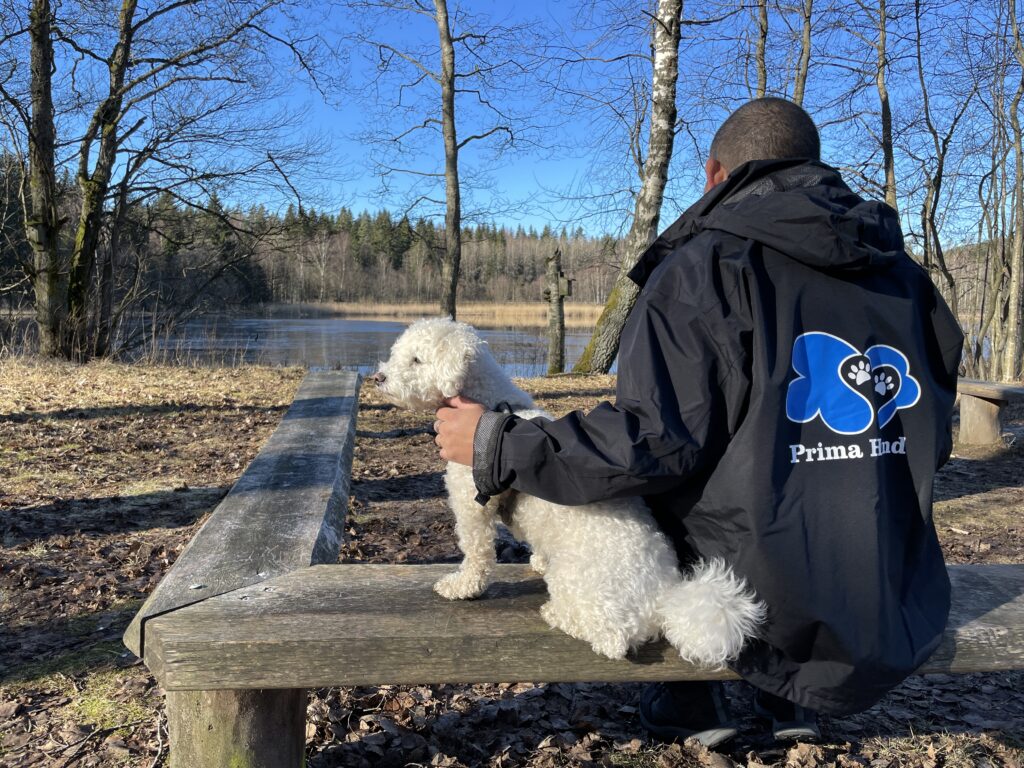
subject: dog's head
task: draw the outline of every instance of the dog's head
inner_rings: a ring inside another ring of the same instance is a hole
[[[444,400],[460,393],[470,366],[484,343],[471,326],[444,318],[423,319],[410,325],[394,343],[388,360],[380,364],[377,372],[372,378],[385,398],[397,405],[415,410],[433,410],[441,406]]]

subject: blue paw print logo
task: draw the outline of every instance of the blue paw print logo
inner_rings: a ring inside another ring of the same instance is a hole
[[[839,434],[850,435],[862,433],[876,420],[879,428],[884,427],[899,410],[916,405],[922,391],[918,382],[910,373],[908,360],[898,349],[885,345],[875,345],[862,352],[841,338],[822,332],[810,332],[801,335],[794,341],[792,365],[798,377],[789,384],[786,406],[787,417],[794,422],[805,423],[819,417],[829,429]]]

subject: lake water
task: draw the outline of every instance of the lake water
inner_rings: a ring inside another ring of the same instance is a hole
[[[199,363],[253,363],[305,366],[311,368],[340,368],[357,370],[365,374],[374,372],[378,362],[387,358],[391,345],[408,324],[409,320],[387,320],[352,318],[329,315],[307,315],[279,309],[271,314],[238,314],[205,316],[188,323],[176,335],[160,344],[167,359]],[[546,328],[534,327],[477,328],[499,362],[512,376],[537,376],[547,372],[547,349]],[[582,352],[589,338],[591,329],[566,329],[566,370],[570,369]]]

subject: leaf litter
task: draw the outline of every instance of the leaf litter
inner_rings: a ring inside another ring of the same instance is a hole
[[[290,401],[303,372],[278,368],[195,369],[95,364],[80,366],[12,360],[0,363],[0,569],[0,767],[166,765],[168,753],[160,687],[119,639],[132,615],[273,430]],[[663,745],[649,741],[636,716],[640,685],[519,683],[335,688],[312,691],[307,712],[307,764],[312,768],[340,766],[622,766],[627,768],[892,767],[1022,766],[1024,762],[1024,672],[912,677],[866,713],[823,720],[823,740],[817,744],[775,744],[766,733],[767,724],[751,715],[751,692],[741,683],[726,684],[742,735],[715,752],[694,743]],[[368,384],[362,392],[347,531],[339,561],[397,563],[456,562],[459,557],[427,414],[406,413],[387,405]],[[949,562],[1024,562],[1024,459],[1019,442],[997,449],[960,447],[936,481],[936,522]],[[613,377],[558,377],[521,381],[553,413],[588,407],[612,395]],[[496,543],[499,561],[525,563],[530,552],[506,534]],[[1017,407],[1006,422],[1012,437],[1024,436],[1024,409]]]

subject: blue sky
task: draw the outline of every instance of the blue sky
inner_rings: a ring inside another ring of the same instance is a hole
[[[522,149],[504,155],[490,164],[489,189],[482,189],[472,178],[489,155],[488,142],[473,142],[460,155],[466,216],[471,219],[482,208],[481,218],[512,227],[574,226],[579,223],[591,234],[620,230],[627,223],[622,211],[606,216],[584,216],[578,205],[563,200],[601,168],[602,153],[588,151],[587,140],[592,118],[558,114],[562,107],[557,96],[535,85],[494,97],[499,105],[530,117],[532,111],[543,113],[544,127],[531,135],[546,146]],[[374,145],[364,134],[375,126],[380,137],[416,124],[439,100],[438,88],[422,89],[425,101],[421,109],[383,119],[380,113],[394,103],[395,82],[380,85],[378,95],[359,90],[373,79],[372,47],[343,41],[352,19],[340,11],[322,21],[325,37],[339,42],[343,52],[342,87],[329,93],[327,100],[307,85],[297,83],[286,102],[288,109],[302,113],[304,127],[322,138],[328,175],[309,180],[313,204],[333,208],[341,204],[356,210],[386,207],[398,213],[406,209],[410,195],[407,184],[397,184],[406,191],[381,195],[381,182],[373,167]],[[506,3],[478,0],[470,4],[474,12],[504,20],[508,25],[534,20],[543,35],[561,40],[586,38],[588,33],[573,29],[573,3],[552,1],[528,5],[533,16],[510,17]],[[391,24],[376,28],[377,39],[407,50],[421,44],[432,52],[422,60],[436,68],[437,31],[429,18],[399,12],[391,15]],[[439,135],[403,159],[403,165],[434,172],[443,155]],[[460,138],[484,130],[490,123],[463,96],[456,106]],[[599,76],[580,75],[577,82],[600,94],[603,85]],[[439,208],[420,205],[412,213],[437,217]],[[623,166],[621,158],[608,163]],[[628,37],[621,44],[630,46]]]
[[[627,114],[632,108],[621,85],[630,73],[622,57],[649,51],[649,31],[642,13],[645,3],[542,0],[531,4],[468,0],[473,11],[500,17],[513,24],[532,19],[538,25],[538,40],[523,32],[512,52],[525,62],[549,40],[558,45],[593,43],[601,33],[614,28],[595,52],[605,61],[575,68],[567,81],[580,96],[540,86],[537,77],[511,86],[513,90],[496,98],[503,106],[546,122],[536,134],[544,148],[530,148],[501,157],[490,170],[490,189],[481,191],[471,178],[486,154],[483,144],[474,144],[462,154],[464,210],[468,219],[482,209],[484,219],[511,226],[582,226],[588,234],[620,233],[628,226],[632,192],[639,182],[630,166],[624,126],[615,124],[610,109],[595,108],[587,99],[619,99],[615,106]],[[856,6],[837,3],[815,12],[830,14],[826,20],[817,17],[805,105],[822,129],[822,160],[843,169],[850,185],[877,196],[880,171],[878,97],[874,81],[876,19]],[[683,27],[677,102],[684,128],[677,136],[661,220],[663,228],[703,192],[702,163],[715,129],[731,110],[753,96],[752,37],[755,21],[749,7],[687,4],[684,14],[727,14],[720,25]],[[339,93],[340,108],[317,104],[309,113],[330,137],[339,168],[349,180],[328,185],[331,196],[351,207],[402,211],[406,202],[430,187],[423,179],[377,198],[377,182],[366,160],[374,145],[370,139],[398,126],[408,127],[422,119],[424,111],[403,113],[374,110],[391,102],[397,83],[384,81],[374,94]],[[897,137],[897,179],[901,211],[908,236],[918,230],[923,167],[932,152],[922,127],[920,86],[913,62],[912,16],[904,7],[902,16],[890,18],[888,82]],[[964,92],[964,31],[985,36],[986,6],[926,3],[923,30],[928,84],[933,109],[943,130]],[[980,172],[969,155],[971,142],[988,130],[982,108],[974,107],[982,122],[972,129],[964,122],[951,158],[968,158],[955,176],[946,176],[942,233],[950,243],[972,238],[978,215],[976,190]],[[768,94],[791,96],[799,36],[798,5],[789,5],[785,16],[773,5],[770,18]],[[403,49],[421,43],[436,50],[436,30],[429,18],[402,19],[396,15],[375,26],[372,34]],[[347,83],[366,83],[374,72],[363,47],[345,42]],[[409,153],[401,164],[419,171],[436,170],[442,154],[438,140]],[[363,20],[336,14],[326,26],[339,41]],[[631,16],[581,19],[576,8],[624,7]],[[457,106],[460,136],[478,129],[480,124],[464,100]],[[634,58],[632,76],[650,80],[650,64]],[[431,90],[428,107],[436,109],[437,91]]]
[[[506,62],[490,84],[467,80],[456,106],[459,138],[484,133],[496,124],[486,102],[513,115],[516,143],[509,151],[495,155],[501,133],[467,145],[460,155],[464,222],[485,221],[512,227],[582,227],[589,235],[620,234],[627,227],[639,178],[629,155],[630,115],[649,115],[649,103],[634,103],[628,83],[650,81],[649,21],[642,11],[654,3],[605,0],[538,0],[529,4],[481,0],[449,0],[455,34],[491,29],[487,51],[476,62],[458,48],[459,67]],[[321,39],[332,54],[319,56],[321,93],[304,77],[287,51],[269,43],[275,61],[263,71],[264,83],[281,94],[275,103],[263,103],[239,116],[257,126],[280,126],[285,137],[313,147],[315,163],[305,169],[287,168],[305,207],[333,212],[342,206],[443,219],[442,144],[438,129],[413,130],[439,110],[439,88],[427,79],[397,93],[420,73],[410,65],[379,71],[371,40],[417,56],[431,69],[438,67],[437,30],[431,16],[373,8],[386,0],[329,0],[321,5],[304,5],[297,17],[277,17],[281,34],[296,32]],[[748,7],[688,5],[686,14],[733,13],[713,26],[683,26],[677,101],[682,128],[677,136],[662,215],[663,228],[703,192],[702,162],[715,129],[730,111],[752,96],[750,35],[755,21]],[[877,97],[870,78],[851,72],[850,62],[871,68],[871,18],[853,13],[842,23],[861,25],[854,35],[832,18],[817,31],[805,106],[823,127],[823,160],[877,177]],[[796,46],[791,7],[784,16],[772,6],[768,94],[791,95]],[[220,195],[227,203],[247,207],[259,202],[281,211],[296,199],[279,177],[255,174]],[[915,122],[916,74],[908,70],[905,38],[902,53],[893,57],[890,85],[896,114],[904,127]],[[948,26],[932,10],[930,52],[937,62],[955,58],[957,40],[942,38]],[[550,61],[573,50],[587,49],[593,59],[558,69]],[[392,174],[385,189],[379,169],[384,164],[414,172]],[[266,163],[265,148],[253,145],[249,162]],[[395,144],[386,139],[407,131],[419,142]],[[916,170],[911,162],[900,179],[911,179]],[[476,16],[470,23],[460,16],[460,7]],[[832,15],[845,13],[841,4],[830,6]],[[935,84],[951,80],[937,73]],[[578,9],[598,9],[588,17]],[[838,101],[837,94],[856,94]]]
[[[563,82],[585,97],[574,101],[572,94],[541,86],[539,74],[514,84],[512,91],[492,96],[501,107],[545,124],[531,135],[542,145],[505,154],[491,164],[484,189],[472,176],[486,161],[488,143],[471,143],[460,155],[463,184],[464,215],[471,223],[475,217],[512,227],[583,227],[588,234],[622,234],[629,223],[631,195],[640,182],[630,164],[624,126],[615,122],[612,111],[586,101],[618,98],[616,105],[624,113],[634,109],[621,85],[631,72],[619,61],[575,67]],[[420,89],[422,100],[406,113],[391,110],[399,80],[381,80],[375,89],[364,90],[374,78],[373,47],[348,40],[366,22],[374,38],[407,52],[421,45],[425,63],[437,67],[437,31],[431,18],[397,11],[376,19],[339,10],[322,20],[325,37],[337,42],[342,53],[341,86],[325,100],[306,86],[296,86],[292,103],[307,116],[303,121],[326,137],[335,179],[323,184],[321,198],[329,208],[344,205],[356,210],[386,207],[398,214],[431,186],[425,177],[406,177],[383,196],[372,160],[380,159],[374,139],[404,130],[420,122],[439,102],[438,88]],[[661,225],[665,227],[703,192],[702,167],[711,135],[730,110],[752,96],[748,71],[742,71],[743,39],[754,21],[748,12],[738,12],[721,27],[684,27],[677,103],[688,128],[677,135]],[[649,30],[639,1],[632,19],[603,14],[585,18],[576,10],[589,4],[560,0],[513,4],[484,0],[472,0],[462,5],[507,25],[533,22],[538,36],[527,30],[518,37],[511,54],[526,62],[546,43],[562,46],[592,44],[614,24],[615,32],[599,43],[594,53],[606,60],[649,51]],[[769,94],[788,95],[792,88],[790,20],[774,15],[770,43],[776,46],[777,66],[770,75]],[[811,114],[827,121],[829,115],[814,112],[850,83],[824,67],[811,71],[806,104]],[[437,171],[443,156],[439,135],[403,156],[400,165],[423,172]],[[827,127],[823,133],[823,160],[871,152],[863,146],[851,150],[851,136]],[[492,125],[466,97],[456,103],[459,137]],[[650,81],[650,63],[634,58],[630,65],[633,77]],[[443,208],[419,205],[412,213],[440,218]],[[878,109],[869,90],[862,109]],[[711,12],[694,6],[683,13]],[[728,66],[717,66],[717,60],[733,62]],[[819,46],[835,44],[818,38]]]
[[[495,137],[469,144],[460,155],[464,222],[488,221],[511,227],[583,227],[588,234],[621,233],[628,224],[639,177],[630,161],[627,120],[618,122],[613,115],[649,114],[649,104],[632,102],[627,83],[650,81],[650,63],[637,55],[649,52],[649,25],[643,12],[654,0],[538,0],[529,4],[481,0],[449,1],[457,34],[498,26],[482,64],[498,61],[533,67],[526,74],[507,66],[480,94],[462,93],[456,106],[460,139],[495,126],[481,99],[515,115],[515,150],[494,157]],[[279,127],[284,137],[314,148],[314,165],[287,169],[305,207],[334,212],[341,206],[443,218],[443,184],[436,175],[444,159],[438,132],[412,132],[424,139],[397,157],[381,151],[388,137],[414,128],[438,110],[439,89],[426,81],[403,92],[402,105],[397,104],[398,85],[411,80],[408,72],[379,73],[367,37],[420,56],[431,69],[437,67],[437,32],[432,17],[391,10],[375,16],[372,7],[386,0],[329,0],[319,5],[302,2],[298,17],[277,16],[281,33],[293,31],[322,39],[333,55],[320,57],[322,94],[313,88],[284,49],[267,42],[274,62],[258,62],[260,81],[280,93],[276,102],[243,107],[237,118],[256,130]],[[688,4],[686,14],[726,13],[725,20],[712,26],[683,26],[677,103],[683,128],[678,134],[662,214],[663,227],[702,192],[701,164],[712,134],[728,112],[752,96],[751,33],[755,22],[748,7]],[[816,33],[805,107],[822,126],[823,160],[851,170],[847,180],[869,187],[878,180],[877,99],[871,74],[875,28],[869,14],[830,3]],[[928,137],[921,131],[919,83],[913,67],[906,16],[891,28],[890,84],[899,143],[897,177],[909,205],[900,207],[909,230],[918,224],[912,214],[923,165],[928,162]],[[928,6],[926,51],[934,107],[945,122],[964,89],[956,74],[963,66],[962,27],[985,35],[985,7],[957,3]],[[214,165],[236,159],[258,170],[218,189],[224,202],[246,207],[259,203],[280,211],[296,200],[285,181],[268,170],[265,145],[216,144],[224,124],[215,124],[201,160]],[[967,236],[977,217],[978,154],[970,142],[988,130],[984,110],[975,106],[972,127],[966,120],[958,138],[966,169],[944,190],[956,240]],[[105,88],[106,72],[64,45],[58,56],[57,78],[63,93],[62,138],[72,138],[94,106],[87,98],[80,108],[66,91],[74,77],[88,94]],[[791,95],[795,52],[794,6],[772,7],[768,94]],[[178,102],[169,90],[164,101],[155,98],[137,143],[151,124],[176,118]],[[595,59],[557,71],[544,55],[589,47]],[[390,188],[383,190],[378,170],[383,162],[418,174],[392,174]],[[201,200],[218,182],[181,188]],[[66,167],[74,170],[74,138],[61,149]],[[456,9],[463,7],[477,16],[476,23],[463,24]],[[110,37],[106,26],[93,25],[96,38]],[[503,41],[501,30],[524,25]],[[10,45],[24,47],[28,45],[23,36]],[[585,18],[579,8],[599,9]],[[182,144],[176,150],[186,156],[191,148]],[[460,63],[472,62],[460,48]]]

